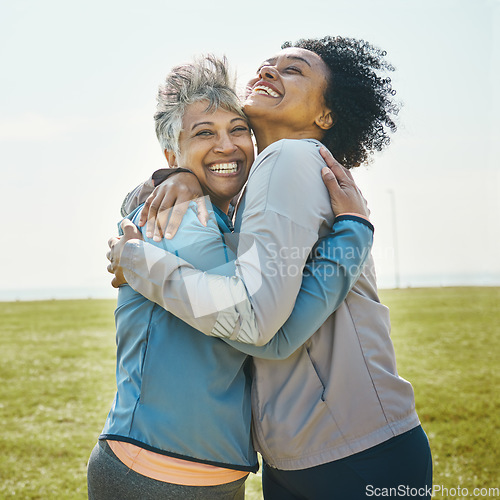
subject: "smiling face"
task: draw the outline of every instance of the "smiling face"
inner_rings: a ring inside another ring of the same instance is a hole
[[[213,204],[222,210],[227,211],[231,199],[240,191],[247,179],[250,167],[254,158],[254,148],[248,123],[243,117],[231,111],[219,107],[215,112],[207,111],[208,101],[204,100],[188,105],[184,114],[182,130],[179,137],[179,155],[166,151],[166,156],[170,166],[176,166],[188,168],[196,175],[205,194],[209,195]]]
[[[257,76],[248,83],[244,110],[248,117],[256,135],[260,151],[262,147],[258,139],[271,136],[276,140],[284,138],[303,138],[307,137],[321,139],[327,129],[333,125],[332,113],[326,106],[324,98],[329,76],[329,69],[318,55],[308,50],[292,47],[281,51],[275,56],[265,61],[258,70]]]

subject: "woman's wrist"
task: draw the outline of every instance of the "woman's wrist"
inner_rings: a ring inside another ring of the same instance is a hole
[[[185,168],[179,167],[173,168],[164,168],[156,170],[152,175],[152,179],[154,187],[156,187],[166,180],[169,176],[179,173],[194,173],[190,170]]]
[[[337,215],[336,214],[336,219],[337,217],[346,216],[353,216],[365,219],[365,220],[370,221],[368,216],[367,216],[363,214],[351,212],[345,212]]]
[[[334,227],[337,222],[348,220],[355,221],[362,224],[366,226],[373,232],[374,230],[374,226],[365,215],[354,213],[343,213],[336,216],[333,223]]]

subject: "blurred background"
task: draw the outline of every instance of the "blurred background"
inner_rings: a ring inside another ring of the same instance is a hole
[[[398,70],[391,76],[403,106],[398,129],[388,150],[375,156],[372,165],[359,167],[354,175],[369,202],[376,230],[374,251],[381,288],[500,284],[500,168],[498,155],[500,102],[499,0],[311,0],[307,2],[170,2],[157,0],[131,1],[15,0],[0,5],[0,161],[4,227],[0,249],[0,300],[95,297],[114,297],[105,256],[108,238],[115,234],[123,196],[165,162],[154,132],[153,119],[157,86],[172,67],[200,53],[226,54],[243,85],[254,73],[261,61],[278,51],[283,41],[328,35],[340,35],[364,39],[386,50],[388,59]]]

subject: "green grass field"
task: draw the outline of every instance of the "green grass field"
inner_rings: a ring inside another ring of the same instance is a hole
[[[102,427],[114,395],[114,300],[81,300],[75,301],[20,302],[0,303],[1,360],[0,365],[0,498],[41,499],[86,499],[86,462]],[[411,381],[415,389],[417,410],[430,440],[434,459],[434,484],[449,488],[467,488],[471,498],[473,488],[500,488],[500,367],[500,288],[444,288],[440,289],[413,289],[381,291],[382,300],[391,308],[394,341],[398,358],[398,368],[401,375]],[[252,475],[247,484],[247,499],[260,499],[260,477]],[[461,498],[456,496],[436,495],[436,498]]]

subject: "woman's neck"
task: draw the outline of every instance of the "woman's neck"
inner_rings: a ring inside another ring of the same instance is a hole
[[[275,132],[277,131],[262,130],[262,128],[257,129],[253,128],[257,149],[257,153],[259,154],[266,148],[271,144],[286,137],[279,134]]]
[[[203,192],[203,194],[209,198],[211,204],[216,207],[223,212],[227,214],[229,210],[230,203],[232,199],[232,198],[228,199],[224,197],[225,198],[220,198],[216,194],[209,192],[206,188],[202,188]]]
[[[324,135],[323,131],[318,128],[312,128],[301,130],[291,130],[287,127],[278,127],[258,126],[258,123],[253,129],[254,134],[257,146],[257,152],[260,153],[270,145],[282,139],[316,139],[321,141]]]
[[[214,200],[212,197],[210,202],[220,210],[226,214],[228,213],[230,204],[230,200]]]

